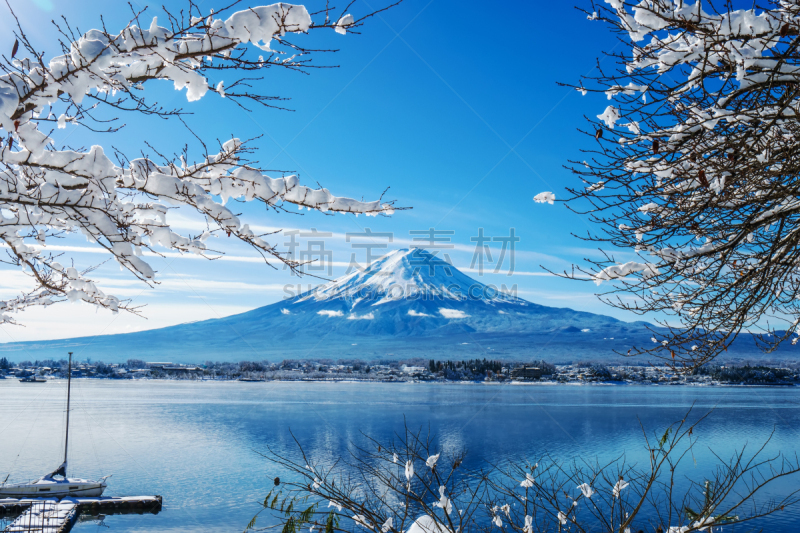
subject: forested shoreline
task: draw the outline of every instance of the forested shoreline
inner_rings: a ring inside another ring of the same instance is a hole
[[[278,363],[262,361],[218,362],[208,361],[198,365],[186,365],[130,359],[126,362],[109,364],[89,359],[74,364],[72,374],[77,378],[277,381],[464,382],[518,382],[563,383],[700,384],[793,385],[800,382],[800,364],[790,363],[765,365],[748,362],[729,365],[705,365],[685,373],[678,373],[667,367],[647,365],[607,365],[590,361],[555,364],[544,361],[508,361],[481,359],[450,361],[417,358],[406,360],[381,360],[367,361],[356,359],[285,360]],[[45,360],[13,362],[4,357],[0,359],[0,376],[17,377],[38,376],[44,378],[65,378],[67,374],[67,360]]]

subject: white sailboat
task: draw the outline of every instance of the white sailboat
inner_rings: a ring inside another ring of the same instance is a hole
[[[67,456],[69,433],[70,398],[71,386],[71,370],[72,352],[69,352],[68,375],[68,385],[65,440],[64,461],[55,471],[49,473],[34,481],[18,483],[9,483],[3,482],[0,486],[0,498],[48,498],[79,497],[100,497],[107,486],[106,482],[108,475],[96,481],[79,478],[67,478]]]

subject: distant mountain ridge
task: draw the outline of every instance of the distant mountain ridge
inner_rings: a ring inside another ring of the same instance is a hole
[[[391,251],[362,271],[355,271],[296,297],[232,316],[133,333],[50,341],[1,344],[0,351],[13,359],[61,357],[70,348],[79,356],[113,363],[131,358],[178,362],[302,359],[419,357],[440,359],[489,358],[547,359],[553,361],[618,359],[615,351],[625,353],[631,346],[649,344],[653,326],[643,322],[628,323],[603,315],[534,304],[473,279],[435,255],[421,249]],[[25,350],[27,354],[7,353]]]

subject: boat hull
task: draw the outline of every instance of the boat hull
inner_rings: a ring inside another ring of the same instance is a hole
[[[0,486],[0,498],[52,498],[75,497],[96,497],[101,496],[106,487],[105,483],[96,482],[68,483],[36,483],[24,484],[22,483],[10,485]]]

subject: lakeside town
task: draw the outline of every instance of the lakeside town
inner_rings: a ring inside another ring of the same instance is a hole
[[[770,366],[748,362],[728,365],[707,365],[686,373],[679,373],[666,366],[644,365],[605,365],[595,362],[577,362],[565,364],[552,364],[544,361],[516,362],[494,360],[442,361],[417,359],[384,361],[336,360],[263,362],[243,361],[236,363],[210,361],[196,365],[130,359],[124,363],[105,363],[89,359],[73,364],[72,377],[103,379],[152,379],[242,381],[355,381],[378,382],[487,382],[492,383],[525,382],[581,384],[596,383],[676,385],[722,385],[726,384],[792,386],[800,382],[800,364],[786,363]],[[30,381],[67,378],[67,360],[22,361],[15,364],[4,357],[0,359],[0,379],[17,378]]]

